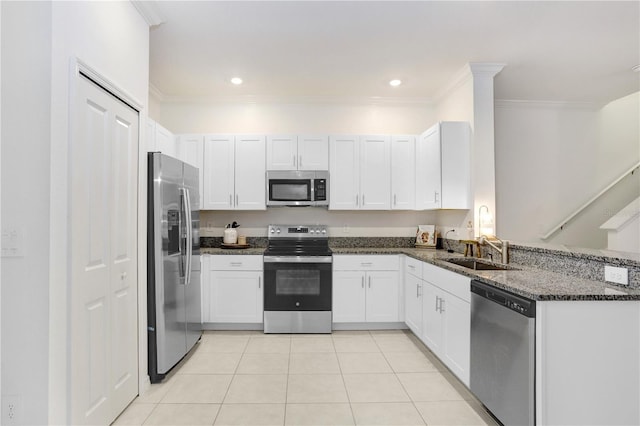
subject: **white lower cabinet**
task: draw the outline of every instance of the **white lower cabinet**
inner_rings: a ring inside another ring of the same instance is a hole
[[[203,282],[203,323],[263,323],[263,269],[262,256],[246,255],[211,255],[209,261],[209,266]]]
[[[407,325],[443,363],[452,370],[465,385],[469,386],[470,346],[470,282],[469,278],[415,259],[405,258],[405,321]],[[422,264],[421,276],[415,273],[416,269],[416,263]]]
[[[438,354],[443,361],[462,381],[465,385],[469,386],[470,350],[470,303],[450,294],[446,292],[442,291],[440,295],[439,310],[441,318],[441,340],[440,350]]]
[[[399,260],[397,255],[373,255],[369,256],[349,255],[333,255],[333,323],[374,322],[400,322],[400,291]]]
[[[366,317],[366,296],[364,283],[365,279],[365,273],[360,271],[333,271],[333,285],[332,296],[333,294],[332,310],[333,322],[364,322]]]
[[[421,336],[423,332],[423,300],[422,262],[406,257],[405,258],[405,280],[404,284],[405,316],[405,323],[416,336]]]
[[[636,301],[604,300],[582,301],[558,301],[536,301],[536,365],[535,369],[536,405],[536,423],[540,425],[640,425],[640,303]]]

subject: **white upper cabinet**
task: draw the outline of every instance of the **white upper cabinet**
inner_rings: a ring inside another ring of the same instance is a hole
[[[267,170],[329,170],[328,163],[329,152],[328,136],[314,136],[276,135],[267,137]]]
[[[177,136],[177,158],[185,162],[201,169],[203,165],[203,146],[204,136],[200,134],[185,134]]]
[[[266,156],[267,160],[267,170],[297,170],[298,155],[297,148],[297,137],[289,135],[279,135],[275,136],[267,136],[267,152]]]
[[[204,175],[203,190],[204,194],[202,206],[206,210],[229,210],[234,209],[235,193],[235,139],[233,135],[214,135],[205,137],[204,148]]]
[[[352,135],[347,136],[332,136],[330,139],[330,174],[329,209],[336,210],[356,210],[360,208],[360,146],[358,136]]]
[[[416,210],[437,209],[441,207],[441,174],[440,151],[440,126],[436,125],[420,135],[416,144],[415,171],[416,180],[415,184],[416,192]]]
[[[203,210],[266,210],[265,187],[265,136],[221,135],[207,135],[204,142],[204,195]]]
[[[355,210],[359,209],[372,210],[390,210],[391,168],[391,140],[389,136],[332,136],[330,140],[330,209],[337,210]]]
[[[266,210],[265,141],[264,136],[236,136],[235,147],[235,209],[242,210]]]
[[[391,143],[391,210],[411,210],[415,209],[416,182],[415,171],[416,164],[415,140],[415,136],[411,135],[405,135],[401,136],[392,136]]]
[[[298,170],[329,170],[329,145],[328,136],[324,135],[302,135],[298,137]]]
[[[389,136],[363,136],[360,141],[361,145],[360,155],[361,157],[360,180],[361,184],[361,209],[372,210],[390,210],[390,206],[391,172],[390,168],[391,164],[391,141]]]
[[[177,158],[199,169],[199,186],[200,206],[202,206],[204,195],[203,190],[204,174],[203,147],[204,135],[195,134],[191,135],[179,135],[177,138]]]
[[[416,209],[420,210],[441,208],[446,209],[469,209],[471,205],[470,174],[470,128],[468,122],[442,122],[433,126],[418,137],[416,149]]]
[[[171,132],[150,118],[147,118],[147,152],[159,152],[173,157],[177,157],[176,138]]]

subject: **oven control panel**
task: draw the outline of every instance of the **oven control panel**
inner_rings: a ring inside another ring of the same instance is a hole
[[[328,238],[328,230],[326,225],[269,225],[268,230],[268,238],[311,238]]]

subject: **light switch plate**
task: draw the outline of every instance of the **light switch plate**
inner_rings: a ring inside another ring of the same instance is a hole
[[[3,227],[1,231],[1,253],[2,257],[21,257],[24,255],[23,238],[23,233],[21,229],[13,227]]]
[[[628,285],[628,268],[616,267],[605,265],[604,269],[605,275],[605,281],[619,284],[624,285]]]

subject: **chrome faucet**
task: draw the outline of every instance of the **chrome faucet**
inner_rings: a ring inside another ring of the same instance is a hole
[[[493,237],[489,237],[485,235],[481,235],[479,238],[479,244],[482,245],[486,244],[490,246],[501,254],[501,261],[503,264],[507,264],[509,260],[508,254],[509,242],[506,240],[501,240],[494,236]],[[501,247],[496,246],[491,240],[492,239],[495,241],[499,242]]]

